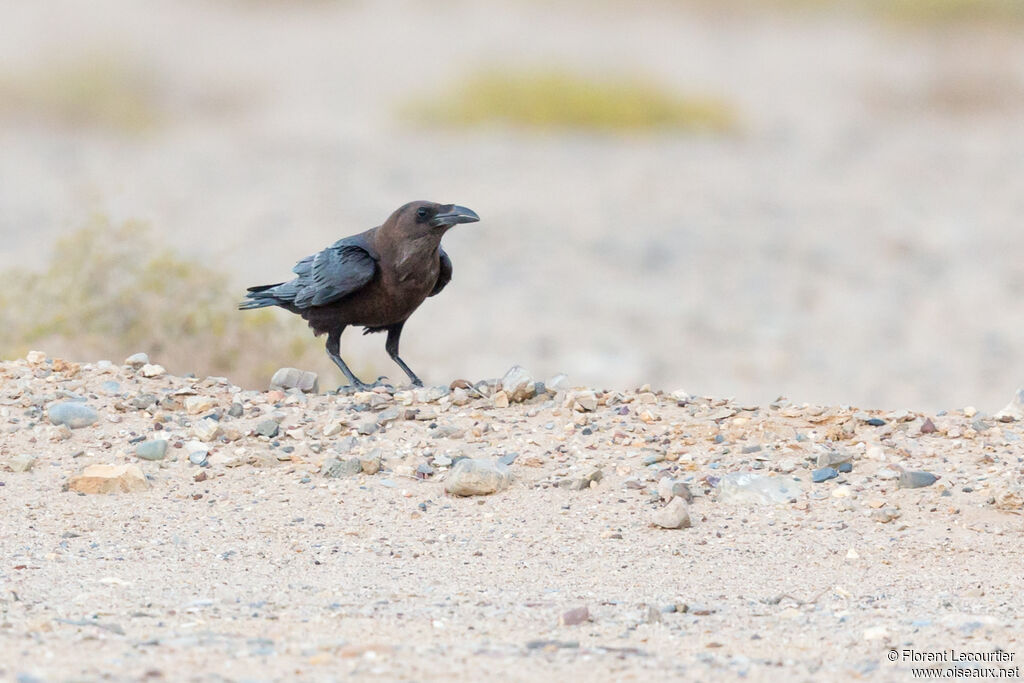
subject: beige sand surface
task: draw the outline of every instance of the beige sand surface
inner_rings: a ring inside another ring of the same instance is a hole
[[[0,364],[0,559],[0,681],[184,680],[342,680],[354,675],[374,680],[913,680],[909,663],[887,661],[888,651],[1010,653],[1015,660],[984,666],[1015,667],[1024,653],[1020,639],[1022,430],[1019,422],[965,410],[937,416],[780,402],[756,406],[642,390],[591,394],[556,381],[550,391],[500,409],[501,397],[435,389],[341,396],[241,391],[226,380],[181,378],[127,365],[69,363],[38,356]],[[463,456],[493,460],[513,454],[511,486],[492,495],[460,498],[444,494],[450,460]],[[729,502],[714,484],[738,471],[799,479],[800,492],[778,505]],[[76,493],[73,476],[94,464],[138,466],[146,476],[147,490],[105,495]],[[689,484],[691,529],[652,527],[651,515],[664,505],[654,492],[664,476]],[[99,421],[74,430],[52,424],[47,415],[54,405],[83,397]],[[372,459],[382,455],[380,472],[335,478],[320,474],[323,460]],[[853,471],[820,484],[809,482],[819,458],[851,462]],[[135,455],[137,439],[169,439],[164,460],[144,461]],[[940,479],[924,488],[899,488],[900,470],[930,472]],[[586,606],[590,620],[560,626],[560,616]],[[205,468],[188,460],[202,446],[209,451]]]

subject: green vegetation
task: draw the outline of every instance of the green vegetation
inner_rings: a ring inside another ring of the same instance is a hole
[[[722,132],[734,129],[737,123],[734,111],[728,103],[712,97],[688,97],[673,94],[649,82],[625,78],[593,79],[558,70],[544,71],[488,70],[472,76],[450,92],[410,106],[409,114],[419,121],[450,126],[470,126],[495,124],[534,129],[574,129],[605,132],[623,132],[657,130],[675,130],[709,132]]]
[[[225,375],[243,386],[263,387],[280,364],[326,371],[323,351],[300,319],[266,310],[243,313],[235,310],[240,296],[223,273],[181,258],[158,244],[151,231],[139,222],[111,225],[108,219],[98,215],[84,228],[57,242],[48,268],[38,273],[16,269],[0,273],[4,286],[0,292],[0,358],[20,357],[34,347],[56,356],[74,359],[107,358],[116,362],[137,351],[146,351],[153,359],[177,373]]]
[[[0,113],[35,118],[66,125],[100,127],[120,132],[137,133],[153,128],[159,123],[159,113],[151,75],[120,60],[108,56],[90,55],[72,62],[48,64],[25,74],[0,74]]]

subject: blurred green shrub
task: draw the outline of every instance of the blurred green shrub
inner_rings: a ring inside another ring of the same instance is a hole
[[[38,119],[63,125],[100,127],[121,132],[137,133],[155,127],[161,118],[152,76],[114,56],[91,54],[71,62],[56,62],[44,65],[25,73],[7,73],[0,75],[0,113]]]
[[[737,118],[731,104],[717,98],[676,95],[646,81],[627,78],[593,79],[558,70],[534,70],[518,71],[493,69],[473,75],[450,91],[411,104],[406,112],[415,120],[447,126],[473,126],[493,123],[535,129],[575,129],[611,132],[668,129],[691,131],[724,132],[736,128]]]
[[[34,347],[56,356],[79,360],[109,359],[118,362],[135,351],[143,351],[175,373],[227,376],[240,385],[263,388],[277,366],[290,365],[312,369],[326,369],[321,344],[314,339],[300,319],[266,310],[243,313],[235,309],[241,297],[223,272],[186,259],[161,246],[146,225],[134,221],[114,226],[104,216],[96,216],[83,228],[57,242],[49,265],[40,273],[16,269],[0,273],[4,286],[0,291],[0,358],[20,357]]]

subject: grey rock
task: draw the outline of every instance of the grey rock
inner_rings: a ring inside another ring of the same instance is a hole
[[[931,473],[924,471],[902,471],[899,477],[899,488],[917,488],[930,486],[936,482],[939,477]]]
[[[693,496],[687,484],[669,477],[663,477],[658,483],[657,488],[660,498],[664,501],[670,501],[676,497],[680,497],[688,503],[692,502]]]
[[[444,485],[445,491],[456,496],[488,495],[502,490],[508,487],[511,477],[506,466],[489,460],[465,458],[456,462],[450,471]]]
[[[208,463],[208,452],[204,449],[200,449],[196,450],[192,450],[189,454],[188,458],[191,463],[198,466],[205,467]]]
[[[870,519],[876,522],[884,524],[889,522],[899,517],[901,513],[900,513],[899,509],[892,507],[884,507],[886,508],[875,509],[870,512]]]
[[[687,528],[691,526],[691,522],[689,514],[689,507],[685,500],[680,497],[675,497],[667,505],[655,511],[651,516],[651,522],[656,526],[667,529],[674,529]]]
[[[257,434],[270,438],[277,436],[279,432],[279,424],[274,419],[267,419],[258,423],[255,429]]]
[[[377,416],[376,420],[379,425],[384,425],[402,419],[404,416],[404,410],[397,407],[390,407],[380,412]]]
[[[149,356],[145,353],[137,353],[130,356],[126,359],[124,364],[129,366],[136,370],[137,370],[150,363]]]
[[[148,393],[143,393],[133,398],[129,401],[129,405],[136,410],[147,410],[157,403],[157,398],[155,395]]]
[[[376,422],[372,421],[365,421],[360,423],[357,427],[357,433],[361,435],[370,435],[376,432],[379,428]]]
[[[525,369],[517,365],[511,368],[501,380],[501,389],[505,391],[510,401],[516,402],[520,402],[532,397],[535,392],[535,381]]]
[[[551,378],[545,383],[548,390],[554,392],[570,390],[569,376],[563,373],[559,373]]]
[[[228,411],[228,415],[233,418],[238,418],[242,416],[244,412],[243,404],[235,402],[236,403],[232,403]]]
[[[70,401],[64,401],[51,406],[48,411],[48,417],[53,425],[65,425],[72,429],[82,428],[93,424],[99,420],[99,416],[96,410],[82,402]]]
[[[115,395],[119,393],[120,389],[120,383],[112,380],[108,380],[103,382],[100,386],[101,391],[105,394],[110,395]]]
[[[218,422],[210,418],[204,418],[195,422],[192,426],[192,432],[195,437],[206,442],[213,441],[221,435],[222,430]]]
[[[319,393],[318,375],[313,372],[304,371],[293,368],[281,368],[275,372],[270,382],[270,389],[286,391],[290,389],[298,389],[304,393]]]
[[[603,471],[597,467],[588,471],[579,477],[566,479],[559,482],[559,486],[565,487],[571,490],[582,490],[590,488],[592,482],[600,482],[603,478]]]
[[[853,457],[852,453],[834,450],[830,450],[819,454],[817,461],[817,468],[836,467],[843,463],[852,463]]]
[[[331,478],[342,478],[354,476],[363,472],[363,465],[359,458],[350,458],[346,460],[341,460],[334,458],[328,458],[323,463],[321,467],[321,474],[326,477]]]
[[[26,472],[31,470],[38,458],[30,454],[20,454],[15,456],[14,456],[8,461],[8,465],[13,472]]]
[[[839,474],[838,470],[832,467],[823,467],[812,471],[812,481],[815,483],[821,483],[834,478]]]
[[[152,461],[162,460],[165,456],[168,444],[167,440],[158,439],[140,443],[136,448],[136,455],[142,459]]]

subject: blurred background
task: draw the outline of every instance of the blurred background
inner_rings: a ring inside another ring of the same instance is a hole
[[[120,359],[140,349],[175,372],[226,375],[245,386],[262,388],[280,365],[318,370],[326,388],[342,380],[300,319],[282,311],[236,312],[244,286],[286,280],[293,262],[346,235],[377,225],[402,203],[418,198],[469,205],[483,221],[451,230],[444,243],[454,262],[454,280],[441,296],[427,301],[406,327],[402,355],[428,383],[495,377],[517,362],[541,378],[563,371],[576,383],[611,389],[640,384],[761,403],[776,397],[887,408],[1001,408],[1024,379],[1024,4],[1018,0],[572,0],[408,1],[310,0],[51,0],[41,4],[1,0],[0,30],[0,357],[16,357],[33,347],[76,360]],[[383,338],[347,331],[342,350],[358,373],[403,378],[384,353]]]

